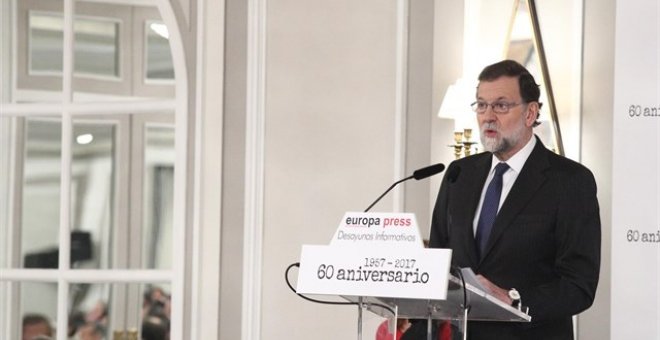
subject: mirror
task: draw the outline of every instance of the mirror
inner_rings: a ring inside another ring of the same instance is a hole
[[[12,142],[12,131],[15,119],[8,117],[0,117],[0,175],[0,203],[0,247],[10,244],[9,236],[13,233],[10,233],[10,194],[11,188],[14,184],[12,179],[13,173],[11,158]],[[6,268],[10,267],[9,262],[10,257],[7,251],[0,251],[0,268]]]
[[[60,169],[61,157],[61,124],[59,119],[37,118],[25,119],[25,131],[22,200],[21,229],[21,255],[23,267],[28,268],[56,268],[58,264],[59,232]]]
[[[115,134],[115,124],[99,122],[74,120],[72,147],[71,208],[71,268],[106,269],[111,267],[111,228],[113,221],[114,176],[115,160],[114,154]],[[25,120],[25,148],[23,189],[21,250],[24,268],[58,268],[60,176],[61,163],[61,124],[59,119],[30,118]]]
[[[156,269],[171,269],[173,192],[175,152],[174,148],[175,130],[169,115],[147,115],[137,114],[130,117],[74,119],[72,140],[71,215],[71,268],[76,269],[99,269],[126,268],[125,259],[114,262],[118,254],[131,257],[140,255],[142,262],[141,268]],[[22,200],[21,256],[23,268],[57,268],[59,252],[59,215],[61,155],[61,122],[59,118],[35,117],[22,119],[24,152]],[[119,285],[95,284],[71,284],[70,289],[70,318],[73,334],[104,338],[111,338],[113,329],[137,330],[144,326],[146,332],[157,334],[168,331],[169,317],[169,289],[167,285],[128,285],[133,293],[126,295],[126,285],[120,290],[111,288]],[[117,195],[122,195],[121,187],[127,179],[116,173],[122,166],[120,160],[128,162],[128,155],[123,155],[129,148],[140,154],[138,163],[131,177],[143,185],[126,191],[135,191],[137,204],[128,204],[136,215],[141,210],[142,222],[123,226],[118,224],[115,203]],[[56,299],[51,312],[42,302],[57,296],[57,284],[30,284],[21,294],[21,315],[38,314],[54,323]],[[141,235],[142,244],[118,243],[113,237],[119,233],[128,233],[132,230]],[[132,320],[119,320],[123,314]],[[118,136],[124,136],[124,143]],[[129,131],[135,132],[131,138]]]
[[[145,51],[146,49],[146,73],[145,77],[146,81],[174,81],[174,68],[169,43],[169,33],[165,24],[159,21],[147,20],[145,29],[146,35],[145,39],[146,43]]]
[[[549,70],[537,13],[535,0],[474,0],[465,2],[464,16],[463,59],[463,73],[446,91],[437,115],[441,118],[454,120],[454,132],[462,135],[446,138],[454,152],[454,158],[459,158],[481,150],[479,130],[471,110],[466,106],[474,100],[474,89],[477,85],[476,77],[485,66],[504,59],[513,59],[525,66],[533,75],[541,90],[540,101],[542,105],[539,117],[540,125],[533,129],[545,146],[559,154],[565,154],[563,137],[559,126],[558,111]],[[544,18],[550,43],[554,46],[553,61],[553,79],[563,100],[560,102],[563,122],[569,127],[567,135],[574,141],[579,133],[579,117],[579,96],[574,95],[580,91],[581,78],[579,69],[580,65],[581,42],[580,38],[573,38],[569,47],[566,40],[580,35],[581,23],[581,13],[573,8],[568,1],[559,3],[548,0],[543,3],[547,14]],[[563,13],[560,20],[552,16],[556,13]],[[562,24],[567,26],[559,29],[555,26]],[[570,151],[575,152],[574,147]]]
[[[74,48],[75,57],[74,74],[101,77],[119,77],[119,22],[110,19],[86,17],[87,18],[76,18],[74,24],[75,43]],[[63,35],[63,18],[61,13],[51,12],[29,11],[29,73],[35,75],[60,75],[62,71]]]
[[[535,0],[515,0],[514,5],[514,11],[510,26],[508,43],[506,47],[506,58],[514,60],[525,66],[541,86],[540,102],[543,103],[540,111],[539,120],[542,124],[535,128],[535,132],[546,146],[557,153],[563,155],[564,151],[552,86],[550,79],[537,13]]]
[[[143,164],[134,168],[141,175],[133,174],[133,179],[142,178],[142,189],[136,191],[142,193],[142,217],[141,226],[135,225],[141,232],[141,249],[129,250],[127,244],[113,246],[113,236],[117,231],[116,210],[114,205],[117,185],[129,185],[116,177],[117,161],[117,122],[98,120],[74,120],[72,147],[73,156],[71,184],[71,221],[72,225],[71,242],[71,252],[72,268],[103,269],[125,267],[120,263],[113,263],[113,251],[141,255],[142,261],[141,268],[156,269],[171,269],[173,192],[175,152],[174,147],[174,125],[151,122],[143,117],[136,120],[130,120],[142,137],[127,138],[143,150]],[[58,264],[61,142],[60,120],[49,118],[27,118],[25,122],[25,147],[22,203],[21,254],[24,268],[57,268]]]
[[[174,143],[174,127],[170,125],[146,124],[144,128],[145,135],[143,184],[144,188],[143,203],[144,210],[142,244],[143,263],[141,267],[151,269],[170,269],[172,264],[171,257],[173,217],[174,164],[175,160]]]

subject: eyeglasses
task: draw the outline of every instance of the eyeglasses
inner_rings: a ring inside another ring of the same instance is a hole
[[[492,103],[488,103],[484,101],[477,101],[471,104],[472,109],[477,113],[485,113],[490,105],[495,113],[507,113],[511,108],[520,105],[524,103],[513,103],[500,101]]]

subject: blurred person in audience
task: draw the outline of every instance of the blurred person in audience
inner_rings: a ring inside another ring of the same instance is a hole
[[[77,310],[72,312],[69,317],[69,331],[68,336],[76,340],[99,340],[103,339],[106,332],[108,321],[108,309],[107,305],[104,301],[100,300],[87,311],[83,311]]]
[[[143,302],[142,322],[141,335],[143,340],[165,340],[169,339],[171,300],[170,296],[162,288],[155,286],[150,286],[145,290]]]
[[[23,316],[22,327],[22,340],[29,340],[48,339],[52,339],[54,331],[48,318],[42,315],[38,314],[27,314]]]
[[[98,323],[89,322],[84,325],[80,327],[74,338],[74,339],[79,340],[103,340],[105,332],[105,327]]]
[[[162,316],[154,315],[148,315],[143,318],[141,332],[142,340],[169,340],[169,320]]]
[[[69,316],[68,321],[68,337],[72,337],[77,333],[80,328],[86,324],[84,312],[77,310],[72,312]]]
[[[143,307],[143,318],[149,315],[154,316],[161,316],[169,321],[170,317],[171,301],[170,296],[160,287],[153,286],[147,288],[144,294]]]

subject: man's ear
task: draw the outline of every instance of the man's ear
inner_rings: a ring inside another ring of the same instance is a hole
[[[537,119],[539,115],[539,109],[540,111],[539,103],[537,102],[530,102],[532,103],[528,103],[526,112],[525,113],[525,125],[528,127],[532,127]]]

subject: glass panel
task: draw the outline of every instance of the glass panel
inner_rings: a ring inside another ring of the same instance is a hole
[[[13,52],[12,37],[14,33],[14,26],[13,24],[11,6],[9,1],[2,1],[0,4],[0,74],[2,75],[0,78],[0,102],[7,103],[11,101],[12,81],[13,74],[16,71],[13,66],[13,60],[14,56]]]
[[[60,198],[61,126],[60,119],[47,119],[26,119],[25,124],[25,144],[23,178],[21,227],[21,253],[24,268],[57,268],[58,262]]]
[[[167,27],[164,23],[155,21],[147,21],[146,26],[146,80],[174,80],[174,71],[171,53],[169,43],[169,35]]]
[[[109,339],[110,329],[112,322],[109,311],[111,298],[116,286],[123,286],[123,284],[71,284],[70,289],[69,303],[68,310],[70,311],[68,319],[69,331],[69,337],[76,339],[92,340]]]
[[[76,76],[82,74],[95,76],[114,77],[119,77],[119,65],[118,61],[119,55],[118,38],[119,26],[118,22],[100,18],[76,18],[74,23],[75,45],[74,67]],[[63,59],[63,19],[62,14],[42,12],[30,12],[29,25],[29,42],[30,74],[45,75],[60,75],[62,71]]]
[[[31,12],[29,18],[29,58],[30,62],[29,67],[31,74],[60,74],[63,67],[63,20],[61,14],[48,13],[37,13]]]
[[[71,268],[110,268],[111,228],[113,222],[114,174],[114,125],[85,122],[75,122],[73,129],[71,191],[72,222],[71,245]],[[60,191],[61,124],[59,120],[37,119],[27,119],[26,124],[24,181],[23,192],[21,249],[25,268],[57,268],[58,262]]]
[[[164,340],[169,339],[171,316],[171,299],[170,286],[166,284],[148,284],[132,283],[101,284],[71,283],[69,290],[69,302],[67,308],[68,338],[86,340],[115,339],[131,339]],[[57,303],[57,283],[23,282],[16,285],[20,291],[20,317],[17,321],[23,323],[18,328],[24,337],[21,339],[42,339],[34,337],[41,336],[54,338],[55,334]]]
[[[169,285],[159,284],[147,284],[142,286],[143,300],[141,308],[140,333],[140,339],[153,340],[164,340],[169,339],[171,308],[171,295]]]
[[[73,135],[72,189],[72,223],[73,227],[71,249],[72,268],[111,268],[111,240],[114,212],[114,177],[115,159],[114,155],[115,135],[115,125],[92,122],[84,122],[74,121]]]
[[[175,156],[174,147],[174,126],[146,126],[145,131],[144,170],[143,178],[144,188],[144,208],[143,231],[142,237],[143,241],[142,250],[143,267],[151,269],[171,269],[172,231],[173,193]]]
[[[171,299],[168,285],[160,284],[121,284],[72,284],[70,289],[69,312],[69,337],[86,340],[99,339],[131,339],[164,340],[169,339],[169,330],[171,310]]]
[[[119,23],[105,19],[98,19],[86,18],[84,19],[76,19],[74,24],[75,40],[75,71],[82,74],[108,76],[113,77],[119,77],[119,43],[118,39]]]
[[[20,321],[22,325],[20,332],[22,333],[22,339],[49,339],[55,336],[55,329],[57,305],[57,284],[53,283],[41,283],[23,282],[18,284],[20,291],[21,300],[20,305]]]
[[[427,339],[427,334],[428,330],[427,321],[423,319],[413,319],[399,318],[395,320],[392,318],[382,318],[377,316],[374,318],[372,313],[365,313],[365,324],[374,324],[374,321],[378,322],[377,327],[373,332],[375,336],[366,338],[381,340],[389,340],[398,339],[405,335],[406,338],[415,339]],[[452,340],[453,339],[463,339],[462,325],[460,320],[433,320],[431,329],[432,339]]]

